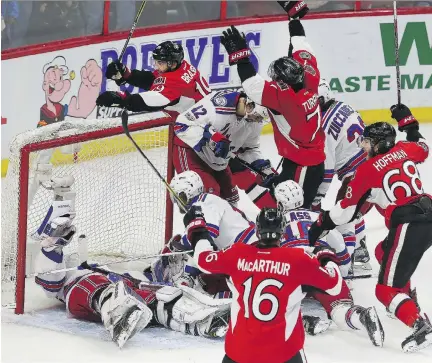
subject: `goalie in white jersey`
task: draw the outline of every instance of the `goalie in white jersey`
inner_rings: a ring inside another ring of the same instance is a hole
[[[73,222],[75,215],[74,203],[76,194],[70,189],[74,181],[71,177],[50,180],[54,193],[54,200],[45,218],[33,237],[39,240],[41,248],[35,262],[35,270],[37,274],[35,281],[44,291],[48,297],[55,298],[65,303],[67,312],[73,317],[88,321],[102,322],[113,340],[120,348],[131,338],[147,326],[161,325],[184,334],[208,337],[223,337],[228,327],[230,299],[213,299],[207,295],[186,286],[176,287],[150,283],[143,273],[134,270],[122,275],[111,271],[103,270],[94,273],[91,269],[76,268],[84,258],[76,253],[65,256],[63,248],[71,242],[77,232]],[[71,268],[71,271],[64,271],[65,267]],[[81,238],[81,246],[86,242]],[[99,236],[92,236],[95,240]]]
[[[270,120],[267,109],[254,103],[243,92],[225,91],[220,91],[207,96],[192,107],[178,116],[174,128],[176,137],[174,143],[174,165],[177,173],[189,170],[197,172],[203,180],[205,191],[220,196],[234,205],[239,199],[237,186],[244,190],[255,204],[259,207],[275,205],[274,201],[267,189],[259,185],[263,179],[275,175],[269,160],[264,159],[260,150],[260,135],[264,122]],[[260,176],[245,167],[242,162],[249,164]]]
[[[321,199],[326,195],[335,173],[342,184],[335,201],[337,201],[343,198],[345,194],[347,186],[358,166],[366,160],[366,155],[357,142],[357,138],[363,134],[364,124],[359,113],[354,110],[350,105],[336,100],[327,81],[321,78],[319,86],[319,99],[323,115],[323,128],[326,134],[325,149],[326,158],[325,163],[325,172],[324,179],[318,190],[317,195],[312,205],[312,210],[319,211],[321,208]],[[369,203],[360,212],[360,216],[352,222],[338,228],[343,234],[350,255],[354,254],[353,259],[354,265],[368,270],[372,269],[369,263],[370,258],[366,246],[365,224],[363,216],[371,207]]]
[[[347,274],[348,261],[350,257],[345,246],[341,233],[336,230],[317,241],[314,247],[309,247],[308,232],[309,226],[318,218],[319,213],[301,208],[304,201],[302,188],[295,181],[289,180],[276,185],[275,196],[279,209],[285,217],[287,223],[281,241],[281,247],[303,248],[309,252],[313,252],[321,261],[328,259],[338,264],[343,276]],[[327,313],[341,330],[359,330],[367,333],[372,343],[376,346],[383,346],[384,333],[381,323],[374,307],[365,308],[355,304],[347,284],[343,280],[340,294],[333,296],[315,289],[308,291],[309,296],[320,302]],[[316,316],[308,315],[303,312],[303,322],[306,330],[310,335],[315,335],[324,331],[329,327],[330,322]]]

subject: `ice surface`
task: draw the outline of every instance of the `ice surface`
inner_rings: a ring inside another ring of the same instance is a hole
[[[79,321],[67,317],[61,304],[46,298],[43,292],[30,282],[26,291],[26,315],[16,317],[10,310],[2,309],[1,339],[2,347],[2,362],[139,362],[177,362],[182,363],[221,362],[224,352],[222,340],[211,341],[203,338],[186,336],[160,328],[147,329],[130,340],[121,351],[109,339],[101,325]],[[398,321],[387,317],[384,307],[376,300],[374,293],[376,279],[358,280],[352,282],[354,298],[358,304],[366,306],[375,305],[382,320],[386,335],[383,349],[372,346],[367,337],[355,332],[338,330],[334,325],[327,332],[320,336],[306,338],[305,351],[309,362],[330,363],[382,363],[386,362],[399,363],[432,363],[432,347],[410,355],[403,353],[400,347],[401,341],[410,334],[409,329]],[[419,301],[423,311],[432,315],[432,285],[429,281],[432,262],[432,251],[428,250],[413,277],[413,286],[417,287]],[[367,245],[372,255],[376,244],[382,240],[386,233],[381,215],[373,211],[366,216]],[[265,155],[272,155],[271,160],[276,166],[280,159],[277,154],[272,135],[262,136],[262,150]],[[426,192],[432,192],[432,160],[419,167]],[[240,206],[252,218],[256,215],[257,210],[242,192]],[[427,139],[432,140],[432,125],[422,125],[422,133]],[[177,214],[175,222],[175,231],[182,232],[181,220]],[[372,256],[374,271],[378,271],[377,263]],[[330,198],[324,202],[324,207],[332,202]],[[335,195],[336,188],[332,188],[331,195]]]

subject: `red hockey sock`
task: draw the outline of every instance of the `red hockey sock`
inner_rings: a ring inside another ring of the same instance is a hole
[[[380,302],[384,304],[384,306],[400,320],[408,326],[411,327],[413,326],[415,321],[420,317],[418,308],[413,299],[409,298],[411,297],[406,294],[409,290],[409,282],[405,287],[401,289],[388,286],[380,284],[377,284],[376,289],[376,296]]]
[[[256,175],[249,170],[244,170],[242,171],[233,173],[233,182],[241,189],[245,191],[248,196],[257,207],[261,209],[264,207],[269,207],[276,208],[276,203],[274,199],[271,195],[268,189],[262,187],[256,183]]]

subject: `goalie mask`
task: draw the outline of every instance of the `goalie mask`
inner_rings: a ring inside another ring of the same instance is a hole
[[[189,204],[193,198],[203,193],[204,191],[204,186],[201,178],[196,172],[192,171],[185,171],[175,176],[172,180],[170,186],[179,197],[185,204]],[[170,194],[172,202],[176,203],[175,198]]]
[[[299,184],[292,180],[288,180],[281,183],[276,186],[274,193],[277,203],[279,211],[284,214],[290,211],[298,208],[302,206],[304,202],[304,194],[303,190]]]

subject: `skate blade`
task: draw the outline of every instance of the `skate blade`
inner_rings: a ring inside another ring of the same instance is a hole
[[[412,353],[418,351],[427,347],[432,344],[432,332],[425,336],[425,341],[419,344],[414,340],[409,342],[404,346],[402,348],[405,353]]]
[[[356,272],[360,274],[365,271],[371,271],[372,269],[372,267],[370,263],[369,262],[363,263],[359,262],[355,262],[353,263],[353,267],[354,275]]]
[[[321,320],[314,328],[314,334],[312,335],[317,335],[323,333],[328,330],[331,325],[332,321],[330,320]]]
[[[374,346],[382,347],[383,345],[385,335],[384,332],[382,325],[380,321],[377,313],[375,308],[374,306],[369,315],[369,317],[371,320],[374,325],[375,323],[376,329],[370,336],[372,342]]]
[[[137,333],[144,329],[148,324],[151,319],[144,317],[144,311],[140,310],[136,310],[128,317],[127,322],[128,328],[120,332],[118,336],[116,337],[115,341],[121,349],[129,339],[130,339]]]

